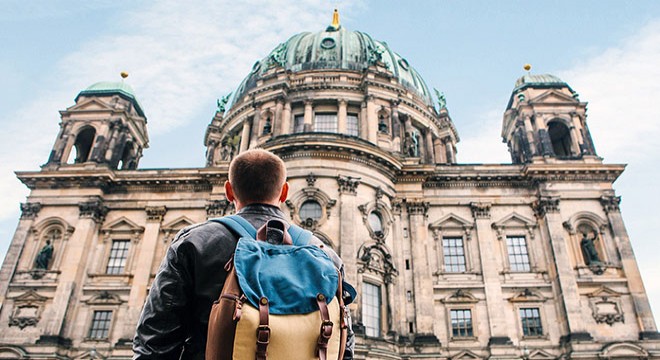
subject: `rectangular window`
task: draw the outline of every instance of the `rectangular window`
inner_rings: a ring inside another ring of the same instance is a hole
[[[316,113],[314,121],[314,132],[331,132],[336,133],[338,130],[337,114],[333,113]]]
[[[524,336],[543,336],[543,330],[541,322],[540,313],[538,308],[519,308],[522,327],[523,332]]]
[[[467,309],[458,309],[456,310],[451,310],[451,314],[452,334],[453,337],[473,337],[473,331],[471,310]]]
[[[463,237],[443,237],[443,249],[445,272],[466,272],[466,265],[463,241]]]
[[[530,265],[528,251],[526,244],[526,240],[524,236],[506,236],[508,256],[509,260],[510,270],[516,272],[528,272],[531,270]]]
[[[128,254],[130,240],[113,240],[107,265],[106,270],[106,274],[120,274],[124,273],[124,271]]]
[[[300,133],[304,131],[304,115],[295,115],[294,118],[294,124],[293,133]]]
[[[362,318],[365,329],[365,335],[373,337],[380,337],[381,327],[380,329],[381,321],[381,295],[380,286],[370,284],[365,282],[363,284],[362,307]]]
[[[355,114],[348,114],[347,117],[347,135],[354,136],[359,136],[359,129],[358,116]]]
[[[112,316],[112,311],[94,311],[93,317],[89,332],[89,338],[94,339],[107,339],[109,334],[110,325]]]

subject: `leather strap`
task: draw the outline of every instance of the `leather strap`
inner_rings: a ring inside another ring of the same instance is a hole
[[[316,298],[317,303],[319,307],[321,318],[321,324],[320,333],[317,344],[316,351],[316,356],[318,356],[319,360],[326,360],[327,356],[327,350],[329,341],[331,337],[333,328],[333,324],[330,320],[329,313],[326,302],[326,297],[322,294],[318,294]]]
[[[266,297],[262,297],[259,302],[259,320],[260,324],[257,329],[256,356],[256,360],[267,360],[267,348],[269,344],[270,336],[270,327],[268,326],[269,320],[269,311],[268,300]]]

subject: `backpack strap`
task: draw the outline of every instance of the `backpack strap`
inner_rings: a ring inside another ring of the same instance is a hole
[[[310,231],[302,229],[298,225],[291,224],[288,229],[289,234],[291,235],[293,244],[298,246],[310,244],[309,243],[313,235]]]
[[[212,221],[219,222],[227,227],[231,230],[240,235],[240,237],[247,237],[255,239],[257,232],[255,228],[245,219],[238,215],[232,215],[214,219],[210,220]]]

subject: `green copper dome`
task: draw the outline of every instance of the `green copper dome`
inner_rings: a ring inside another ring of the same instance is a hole
[[[514,91],[524,87],[534,86],[537,87],[564,87],[568,86],[566,83],[556,76],[549,74],[528,74],[521,77],[516,81]]]
[[[145,116],[143,112],[132,87],[124,82],[97,82],[80,92],[74,101],[77,101],[80,96],[94,96],[115,95],[119,95],[132,102],[135,107],[137,112],[142,116]]]
[[[361,71],[370,66],[379,62],[383,63],[387,68],[402,85],[415,92],[429,105],[433,105],[428,87],[417,71],[409,65],[407,60],[396,53],[384,42],[375,40],[367,34],[359,31],[349,31],[342,27],[336,29],[331,26],[324,31],[312,33],[304,32],[293,36],[285,42],[277,46],[268,56],[254,64],[252,71],[239,87],[234,97],[234,102],[239,99],[251,89],[255,87],[257,80],[269,69],[275,66],[281,66],[289,71],[296,72],[308,70],[338,70]]]

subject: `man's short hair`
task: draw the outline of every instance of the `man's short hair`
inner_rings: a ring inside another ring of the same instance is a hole
[[[259,149],[254,149],[243,152],[233,159],[229,168],[229,179],[236,198],[245,204],[270,202],[278,198],[286,179],[286,170],[284,162],[277,156],[270,152]]]

